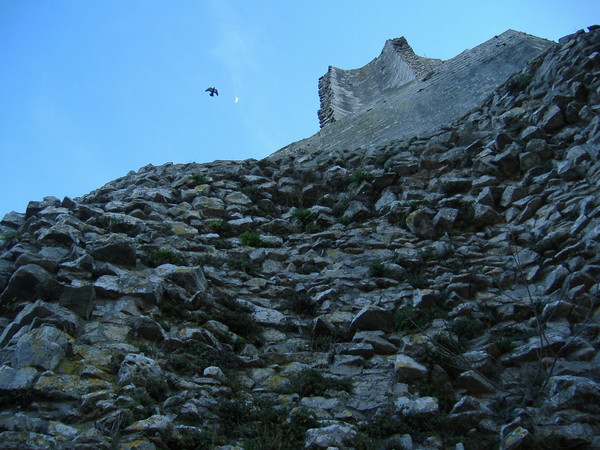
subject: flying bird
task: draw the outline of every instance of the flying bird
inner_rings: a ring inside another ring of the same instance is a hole
[[[212,96],[216,95],[218,96],[219,94],[217,89],[213,87],[210,87],[205,90],[206,92],[210,92],[210,96],[212,97]]]

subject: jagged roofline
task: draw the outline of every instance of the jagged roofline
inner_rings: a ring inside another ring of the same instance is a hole
[[[374,63],[376,61],[380,59],[382,55],[386,52],[386,49],[392,46],[394,50],[402,54],[402,53],[411,54],[421,59],[429,60],[434,61],[442,61],[444,60],[433,58],[427,58],[416,54],[404,36],[400,37],[386,40],[381,52],[379,56],[375,58],[368,63],[361,67],[352,69],[345,69],[332,65],[328,65],[328,72],[332,70],[344,71],[349,72],[363,69]],[[325,73],[321,78],[328,76]]]
[[[330,65],[326,74],[319,79],[319,93],[321,105],[318,115],[322,127],[375,102],[380,98],[383,92],[396,88],[416,78],[420,78],[430,72],[437,65],[442,64],[441,60],[422,57],[415,54],[405,37],[386,40],[380,55],[364,66],[354,69],[343,69]]]
[[[320,103],[318,114],[321,128],[333,123],[345,117],[377,106],[402,89],[414,80],[424,80],[437,73],[439,66],[443,67],[471,54],[477,55],[482,51],[489,51],[489,46],[498,41],[503,46],[513,39],[537,40],[541,43],[529,43],[533,47],[542,50],[547,46],[541,42],[552,42],[524,33],[510,29],[470,49],[466,49],[449,60],[426,58],[415,54],[405,37],[401,37],[387,40],[380,55],[364,66],[356,69],[342,69],[329,65],[328,72],[319,79],[318,88]]]

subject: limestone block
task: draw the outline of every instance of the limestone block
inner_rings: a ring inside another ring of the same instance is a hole
[[[58,223],[46,229],[40,231],[37,235],[38,239],[43,242],[54,242],[66,245],[71,245],[73,244],[78,245],[81,241],[82,237],[82,233],[74,227],[64,223]]]
[[[21,369],[16,369],[3,364],[0,368],[0,391],[9,391],[28,390],[33,386],[38,375],[38,371],[32,367],[28,367]]]
[[[220,198],[214,197],[201,196],[195,198],[192,205],[194,208],[200,210],[205,217],[225,217],[225,203]]]
[[[98,296],[103,296],[111,298],[116,298],[127,295],[139,297],[153,304],[157,304],[162,295],[164,289],[162,278],[149,271],[130,271],[125,275],[120,276],[114,275],[104,275],[98,278],[94,284]]]
[[[460,386],[466,389],[469,393],[474,394],[490,394],[496,392],[495,388],[489,381],[474,370],[468,370],[468,371],[461,373],[458,378],[457,383]]]
[[[521,133],[521,137],[524,141],[528,142],[532,140],[533,139],[540,139],[544,138],[545,134],[545,132],[541,128],[534,125],[533,125],[526,127]]]
[[[161,390],[165,390],[167,386],[165,375],[162,369],[154,360],[143,355],[130,353],[124,359],[118,372],[117,377],[118,384],[122,386],[130,384],[140,387],[148,387],[157,388]]]
[[[203,271],[201,267],[197,266],[192,267],[182,266],[178,266],[171,264],[163,264],[155,269],[155,273],[160,277],[184,289],[189,294],[194,294],[198,292],[205,292],[208,284]]]
[[[479,204],[474,205],[474,212],[473,221],[474,225],[479,226],[492,225],[497,223],[502,220],[501,216],[491,207]]]
[[[362,202],[354,200],[356,201],[351,201],[342,216],[352,220],[359,220],[370,215],[370,210]]]
[[[92,250],[93,257],[98,260],[120,265],[126,265],[130,266],[134,264],[137,256],[135,241],[117,234],[111,234],[109,237],[100,239],[94,243]]]
[[[410,231],[411,231],[419,237],[429,239],[433,238],[435,235],[435,230],[432,221],[432,214],[422,209],[418,209],[407,216],[406,220],[406,224]]]
[[[526,448],[530,448],[533,441],[533,436],[530,431],[525,428],[521,426],[520,426],[507,430],[503,427],[500,434],[500,440],[501,438],[500,447],[501,450],[513,450]]]
[[[170,227],[173,233],[177,236],[184,238],[189,238],[187,239],[195,238],[199,233],[197,229],[185,223],[177,221],[169,221],[165,223],[167,223]]]
[[[349,328],[350,331],[363,330],[392,330],[394,326],[394,318],[392,312],[376,306],[368,306],[361,309],[356,315],[352,321]]]
[[[547,131],[554,130],[563,126],[566,124],[565,118],[563,113],[561,109],[558,105],[551,105],[545,113],[540,123],[541,128]]]
[[[407,355],[402,354],[398,354],[395,361],[394,368],[397,378],[401,382],[413,380],[416,380],[423,377],[427,375],[427,368],[413,359]]]
[[[432,224],[436,229],[448,229],[454,226],[459,214],[459,210],[454,208],[441,208],[437,213],[433,219]]]
[[[353,342],[360,342],[369,344],[372,346],[376,353],[388,355],[397,353],[397,346],[383,337],[384,333],[381,331],[360,331],[355,333],[353,337]]]
[[[555,411],[569,409],[574,409],[595,414],[600,414],[600,384],[588,378],[569,375],[553,376],[548,381],[546,388],[548,396],[546,403],[547,408]]]
[[[78,401],[86,394],[98,391],[112,389],[113,387],[109,382],[98,379],[84,379],[77,375],[65,375],[67,374],[56,375],[51,372],[44,372],[37,381],[34,386],[33,390],[35,394],[55,400],[73,400]]]
[[[381,196],[378,200],[375,205],[375,211],[379,213],[385,212],[389,211],[392,207],[397,201],[397,195],[390,190],[385,190]]]
[[[224,200],[226,204],[230,204],[242,206],[248,206],[252,205],[252,200],[248,196],[241,192],[234,192],[225,196]]]
[[[580,166],[576,165],[573,161],[569,160],[561,161],[557,163],[557,175],[566,181],[575,181],[581,179],[583,174]]]
[[[16,212],[17,211],[12,211],[5,214],[2,219],[1,224],[6,225],[12,228],[18,228],[24,223],[25,219],[25,214]]]
[[[508,186],[503,192],[500,201],[500,205],[505,208],[512,205],[519,200],[523,198],[527,195],[527,190],[520,186]]]
[[[48,421],[48,427],[47,434],[53,437],[62,442],[68,442],[78,435],[80,431],[79,429],[53,420]]]
[[[320,428],[309,429],[306,431],[305,448],[314,449],[319,448],[342,447],[346,442],[350,442],[356,437],[357,432],[354,426],[344,423],[339,423]]]
[[[430,308],[436,305],[439,300],[441,295],[438,290],[428,289],[415,289],[413,296],[413,307],[419,309],[425,309]]]
[[[3,346],[10,341],[21,328],[32,323],[35,320],[38,324],[49,323],[72,336],[76,336],[81,325],[81,320],[73,313],[67,309],[56,304],[48,303],[39,300],[34,303],[26,305],[16,317],[10,325],[5,328],[0,336],[0,346]]]
[[[51,292],[55,290],[53,287],[55,283],[50,272],[36,264],[28,264],[18,268],[11,276],[5,289],[0,296],[0,300],[10,302],[17,298],[23,300],[34,300],[43,294]]]
[[[374,347],[370,344],[362,342],[363,343],[348,343],[336,344],[334,347],[334,352],[344,355],[359,356],[366,359],[370,358],[375,354]]]
[[[54,370],[71,349],[73,338],[65,333],[52,326],[45,325],[24,334],[19,340],[12,357],[12,366],[17,369],[30,366],[50,370]]]
[[[96,296],[94,285],[93,284],[76,287],[66,286],[59,299],[59,304],[75,313],[80,317],[84,319],[89,319],[91,313],[94,307]]]
[[[172,423],[172,419],[167,416],[163,415],[154,415],[146,419],[140,420],[128,426],[124,431],[126,433],[142,432],[151,433],[157,433],[161,434],[165,433],[171,429]]]
[[[61,448],[61,446],[57,440],[45,434],[26,431],[4,431],[0,433],[0,441],[2,446],[8,449],[12,448],[17,449],[40,449]]]
[[[161,342],[165,340],[166,334],[162,326],[151,318],[146,316],[140,316],[134,320],[133,325],[136,332],[139,336],[152,342]]]
[[[403,396],[396,399],[395,406],[397,413],[407,416],[419,415],[419,416],[436,414],[439,410],[439,403],[437,398],[433,397],[421,397],[416,399],[412,399]]]
[[[217,380],[221,382],[225,382],[227,381],[227,377],[226,376],[220,368],[216,366],[210,366],[205,368],[203,372],[203,376],[211,378]]]
[[[444,193],[448,195],[453,195],[460,192],[466,192],[471,188],[472,184],[472,179],[468,178],[446,177],[439,180],[439,186]]]

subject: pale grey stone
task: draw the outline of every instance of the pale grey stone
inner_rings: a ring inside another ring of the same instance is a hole
[[[124,358],[117,375],[117,383],[122,386],[130,384],[140,387],[148,387],[157,388],[162,390],[166,390],[166,380],[164,372],[158,364],[152,359],[139,354],[129,354]]]
[[[0,391],[27,390],[33,386],[38,375],[38,371],[32,367],[26,367],[22,369],[16,369],[3,364],[0,368]]]
[[[394,368],[398,381],[410,381],[418,379],[427,375],[427,368],[410,357],[410,356],[402,354],[398,354],[395,359]]]
[[[320,428],[309,429],[306,431],[305,448],[320,448],[341,447],[346,442],[350,442],[356,437],[357,433],[356,429],[352,425],[339,423]]]
[[[73,339],[72,337],[52,326],[44,325],[25,334],[18,340],[12,359],[12,366],[17,369],[30,366],[51,370],[55,369],[63,359],[71,350]]]
[[[411,399],[407,397],[399,397],[395,402],[396,411],[400,414],[407,416],[417,415],[419,416],[436,414],[439,410],[439,403],[437,398],[433,397],[420,397],[415,399]]]

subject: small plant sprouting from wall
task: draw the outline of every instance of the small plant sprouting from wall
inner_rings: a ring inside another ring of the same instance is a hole
[[[208,221],[208,227],[211,232],[216,233],[223,237],[223,236],[227,236],[231,234],[232,229],[231,225],[227,222],[221,219],[217,219]]]
[[[162,248],[152,252],[146,256],[146,264],[152,267],[157,267],[163,264],[185,265],[185,262],[179,254],[172,250],[167,248]]]
[[[356,184],[360,184],[367,180],[368,176],[367,172],[361,171],[356,171],[350,176],[350,180],[351,182]]]
[[[323,395],[326,391],[330,389],[339,391],[352,392],[352,380],[349,378],[339,378],[341,379],[323,376],[320,371],[314,369],[306,369],[299,372],[290,378],[286,391],[293,393],[297,393],[303,397],[310,396],[318,396]]]
[[[205,175],[201,174],[194,174],[189,177],[195,185],[201,185],[206,184],[208,183],[208,179]]]
[[[528,74],[521,74],[509,82],[508,87],[510,93],[514,95],[518,94],[524,91],[530,83],[532,79],[532,76]]]
[[[254,232],[248,231],[246,231],[239,235],[240,243],[241,241],[242,245],[253,247],[261,247],[263,244],[263,242],[258,234]]]
[[[290,217],[291,222],[299,221],[301,223],[303,231],[309,233],[315,232],[319,230],[319,228],[313,220],[314,213],[308,209],[302,208],[296,208],[294,212]]]
[[[371,264],[368,270],[368,276],[372,278],[376,278],[383,277],[385,272],[385,267],[384,263],[380,261],[376,261]]]

